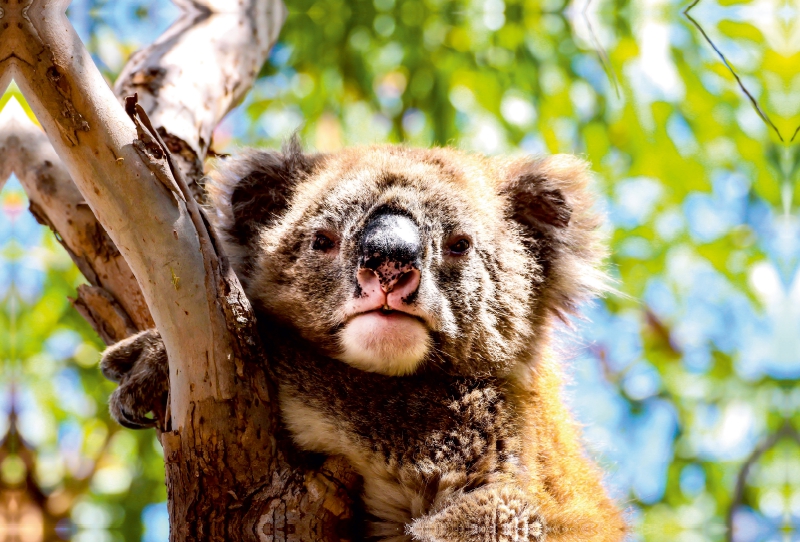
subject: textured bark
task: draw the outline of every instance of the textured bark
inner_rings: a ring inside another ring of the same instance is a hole
[[[96,241],[102,234],[77,236],[73,254],[89,254],[94,264],[103,250],[115,245],[128,263],[169,352],[171,387],[171,424],[161,436],[165,454],[172,540],[347,540],[355,478],[341,460],[331,459],[316,470],[289,449],[286,436],[280,433],[273,388],[263,369],[264,355],[248,300],[217,246],[186,181],[196,179],[214,126],[250,85],[282,20],[283,9],[273,0],[241,1],[217,15],[218,2],[180,4],[191,11],[156,44],[133,60],[118,88],[135,88],[153,113],[151,119],[131,100],[125,112],[107,86],[64,15],[65,0],[0,0],[3,9],[0,27],[0,82],[13,75],[77,187],[114,244]],[[124,294],[110,295],[107,287],[98,285],[81,290],[76,305],[108,340],[142,325],[123,304]],[[75,199],[68,211],[48,213],[33,204],[41,218],[56,228],[72,229],[82,204]],[[201,71],[187,69],[196,62],[203,31],[217,53]],[[30,188],[44,203],[48,184],[31,172]],[[62,163],[39,158],[39,170],[51,175]],[[87,272],[99,281],[112,275],[87,264]],[[18,145],[13,153],[18,161],[27,147]],[[207,106],[195,113],[187,104]]]

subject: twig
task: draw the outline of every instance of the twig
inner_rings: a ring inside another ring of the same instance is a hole
[[[704,38],[711,46],[737,81],[737,83],[740,88],[748,98],[758,115],[768,126],[774,130],[781,142],[785,142],[779,130],[774,124],[766,113],[762,110],[754,96],[749,92],[734,69],[725,56],[708,36],[701,26],[688,12],[697,5],[700,0],[695,0],[692,4],[685,9],[683,13],[692,23],[697,28]],[[797,129],[800,130],[800,125]]]
[[[752,466],[757,462],[764,453],[775,446],[777,442],[784,438],[790,438],[800,444],[800,434],[791,426],[787,420],[781,428],[756,447],[742,466],[738,474],[732,501],[726,515],[726,542],[733,542],[733,519],[736,509],[742,504],[744,493],[745,484]]]
[[[602,66],[609,80],[614,88],[617,98],[621,98],[618,80],[615,72],[606,52],[595,33],[592,25],[588,16],[588,10],[592,0],[587,0],[587,1],[581,13],[587,25],[596,52],[600,60]]]

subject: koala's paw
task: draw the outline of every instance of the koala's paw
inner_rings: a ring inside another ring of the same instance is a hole
[[[407,527],[407,534],[417,541],[426,542],[541,542],[545,539],[546,526],[536,507],[527,499],[522,491],[513,487],[492,485],[480,488],[454,497],[440,510],[417,519]]]
[[[150,329],[137,334],[111,346],[103,352],[100,367],[105,377],[120,384],[110,397],[109,408],[112,417],[125,427],[133,429],[142,429],[159,426],[164,418],[169,389],[169,375],[167,354],[158,330]],[[147,415],[152,412],[153,418]]]

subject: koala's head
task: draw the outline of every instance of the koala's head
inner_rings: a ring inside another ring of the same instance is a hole
[[[573,311],[576,303],[601,288],[603,275],[596,268],[604,252],[597,233],[598,217],[592,211],[585,164],[573,156],[557,155],[536,160],[491,158],[445,149],[418,149],[396,146],[353,148],[331,155],[305,154],[294,141],[281,152],[249,151],[222,163],[211,184],[217,224],[225,239],[228,252],[251,300],[259,312],[294,328],[321,353],[364,370],[399,376],[422,370],[443,370],[452,374],[501,374],[511,369],[545,331],[552,317]]]

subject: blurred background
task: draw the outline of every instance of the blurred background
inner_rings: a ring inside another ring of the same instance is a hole
[[[694,3],[663,0],[538,0],[288,0],[289,14],[280,38],[252,91],[216,130],[213,149],[229,153],[246,144],[276,147],[297,129],[308,147],[329,152],[346,145],[385,141],[424,145],[451,145],[486,153],[579,153],[593,164],[613,252],[609,268],[620,292],[590,306],[561,334],[572,376],[567,399],[584,426],[587,452],[603,465],[608,489],[624,504],[635,527],[634,540],[697,542],[708,540],[800,542],[800,311],[798,179],[800,149],[800,0],[700,0]],[[123,430],[110,420],[105,403],[113,387],[96,368],[102,343],[67,300],[84,280],[50,231],[35,223],[19,184],[13,177],[0,195],[0,409],[0,434],[5,434],[0,454],[0,540],[11,514],[26,525],[56,524],[63,538],[82,541],[166,541],[168,532],[161,451],[153,433]],[[131,53],[156,39],[179,14],[165,0],[74,0],[67,14],[110,82]],[[34,526],[21,540],[41,540]]]

